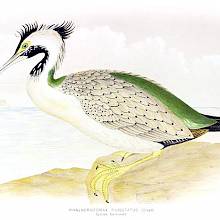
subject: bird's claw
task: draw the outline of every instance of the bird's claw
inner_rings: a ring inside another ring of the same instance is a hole
[[[111,155],[115,159],[107,160],[103,160],[103,158],[96,160],[91,169],[87,177],[87,179],[86,183],[88,191],[90,195],[98,196],[97,192],[101,193],[106,203],[109,203],[109,186],[113,179],[114,179],[122,175],[132,168],[146,161],[160,156],[162,151],[161,150],[148,155],[144,155],[142,158],[132,162],[128,164],[124,163],[122,163],[125,159],[134,154],[130,153],[123,152],[123,154],[117,152]],[[124,155],[119,161],[114,157]],[[109,161],[111,162],[106,162],[104,161]]]
[[[97,197],[99,191],[103,195],[104,201],[109,204],[109,185],[113,179],[119,176],[125,172],[126,168],[121,164],[115,160],[114,159],[109,161],[111,162],[107,164],[98,160],[95,162],[87,178],[87,188],[89,192],[90,196],[92,194]]]

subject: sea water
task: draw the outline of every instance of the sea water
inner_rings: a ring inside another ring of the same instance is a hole
[[[38,110],[37,108],[27,107],[1,107],[0,110],[0,183],[19,178],[36,174],[55,168],[67,168],[76,167],[89,168],[97,157],[112,153],[114,150],[85,136],[69,124]]]
[[[109,154],[116,150],[95,141],[84,135],[69,124],[63,121],[49,115],[33,107],[0,107],[0,183],[15,179],[32,175],[47,171],[54,168],[68,168],[75,167],[90,168],[93,162],[97,157]],[[214,134],[208,134],[196,140],[199,141],[203,141],[220,142],[220,136],[219,132]],[[220,110],[219,108],[200,108],[200,111],[217,115]]]

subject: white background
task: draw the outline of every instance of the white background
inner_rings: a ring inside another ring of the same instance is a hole
[[[220,92],[217,88],[219,84],[220,73],[220,47],[219,6],[216,1],[161,1],[114,1],[47,1],[39,0],[35,1],[5,1],[1,6],[0,22],[1,32],[0,38],[1,42],[0,47],[1,52],[0,64],[5,62],[13,53],[20,38],[15,36],[22,24],[35,21],[46,23],[60,23],[64,20],[73,20],[77,26],[75,32],[67,42],[67,52],[63,67],[58,73],[67,74],[76,71],[94,68],[107,68],[131,71],[135,73],[145,75],[161,83],[191,105],[198,107],[207,107],[220,106],[219,96]],[[2,97],[5,97],[9,105],[32,105],[25,94],[25,80],[30,69],[36,61],[31,61],[18,64],[7,71],[0,81],[0,90]]]
[[[1,30],[0,35],[0,64],[4,63],[13,53],[19,40],[15,35],[20,26],[25,23],[35,21],[46,23],[59,23],[65,20],[74,20],[77,25],[75,32],[67,43],[67,52],[63,66],[60,70],[59,75],[92,68],[106,68],[130,71],[147,76],[159,82],[194,107],[220,107],[220,90],[219,86],[220,78],[220,3],[216,1],[182,1],[178,0],[130,1],[113,1],[99,1],[95,0],[91,1],[47,1],[43,0],[29,1],[20,0],[20,1],[1,1],[0,26]],[[1,201],[2,205],[0,212],[1,219],[12,219],[12,215],[17,218],[21,215],[26,219],[25,212],[29,219],[34,219],[45,212],[43,219],[54,214],[57,218],[72,219],[76,218],[66,213],[66,209],[71,208],[72,201],[60,203],[48,201],[42,202],[40,207],[38,201],[33,200],[28,203],[24,201]],[[204,217],[214,219],[213,215],[218,219],[219,192],[215,191],[205,197],[183,201],[179,204],[167,206],[160,205],[158,211],[153,217],[159,219],[174,216],[187,218],[200,218]],[[25,80],[30,69],[37,60],[33,60],[28,63],[21,63],[7,70],[0,80],[0,99],[5,100],[8,106],[33,106],[25,92]],[[92,143],[86,138],[82,140],[84,146]],[[15,168],[21,162],[14,159]],[[54,165],[50,160],[48,155],[49,167]],[[61,136],[63,131],[59,131]]]

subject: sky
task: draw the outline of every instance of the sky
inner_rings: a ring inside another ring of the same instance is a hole
[[[105,68],[128,71],[145,76],[158,82],[182,99],[194,107],[220,107],[220,91],[218,87],[220,76],[220,46],[219,42],[220,36],[220,17],[218,13],[220,6],[216,1],[175,1],[169,0],[165,1],[113,1],[64,1],[52,4],[48,2],[40,0],[33,5],[27,0],[14,2],[7,1],[2,7],[0,18],[0,49],[1,53],[0,60],[0,66],[13,54],[19,40],[17,32],[22,24],[35,21],[48,24],[55,23],[60,23],[64,20],[73,20],[76,25],[75,31],[66,43],[66,56],[62,67],[56,75],[64,75],[78,71],[94,68],[99,69]],[[39,58],[38,57],[16,65],[5,71],[0,80],[0,100],[5,100],[9,106],[33,106],[25,91],[26,79],[31,69]]]

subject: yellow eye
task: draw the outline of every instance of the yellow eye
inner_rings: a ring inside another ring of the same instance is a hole
[[[28,43],[27,42],[22,44],[22,49],[26,49],[28,47]]]

